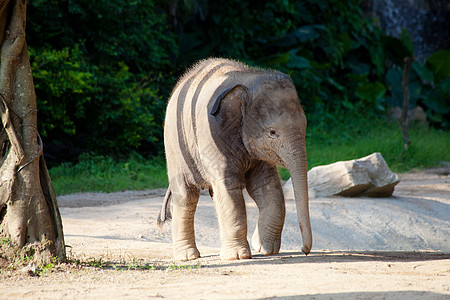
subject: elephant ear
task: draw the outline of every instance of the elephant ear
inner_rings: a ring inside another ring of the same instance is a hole
[[[216,99],[210,113],[216,120],[219,124],[224,125],[226,123],[238,120],[240,123],[245,105],[243,105],[245,100],[248,96],[248,90],[246,86],[240,85],[236,85],[223,91]]]

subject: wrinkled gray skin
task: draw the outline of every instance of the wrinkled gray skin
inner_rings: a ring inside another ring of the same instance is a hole
[[[160,228],[166,220],[172,218],[172,232],[175,260],[189,260],[198,258],[200,254],[196,246],[194,230],[194,216],[201,189],[208,189],[215,203],[220,228],[221,248],[221,259],[239,259],[252,258],[247,238],[247,223],[243,191],[245,187],[259,208],[259,219],[252,238],[252,245],[255,250],[266,255],[279,253],[285,214],[284,198],[276,165],[284,166],[289,170],[293,181],[298,218],[304,244],[302,250],[306,254],[310,253],[312,238],[309,214],[307,182],[307,165],[305,143],[306,118],[291,79],[285,74],[275,71],[252,68],[238,62],[224,59],[208,59],[198,63],[181,78],[174,90],[167,107],[164,134],[169,182],[169,186],[158,221]],[[172,211],[168,208],[172,201]]]

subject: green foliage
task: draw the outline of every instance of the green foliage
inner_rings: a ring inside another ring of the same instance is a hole
[[[61,152],[61,148],[71,151],[76,150],[75,156],[82,152],[91,151],[108,154],[126,153],[131,150],[138,150],[142,153],[157,154],[162,150],[162,127],[166,96],[173,82],[172,57],[178,53],[175,38],[166,25],[166,15],[161,9],[156,7],[154,1],[126,1],[122,0],[106,1],[58,1],[30,1],[28,15],[27,38],[30,45],[30,57],[36,86],[39,114],[39,129],[43,136],[47,146],[47,152],[59,146],[55,151]]]
[[[50,273],[55,270],[57,263],[59,262],[57,257],[53,257],[51,260],[51,262],[45,265],[38,265],[36,270],[34,273],[39,276],[42,275]]]
[[[145,260],[136,258],[135,257],[123,258],[117,261],[113,261],[105,260],[101,258],[97,259],[96,258],[90,259],[77,258],[75,254],[70,250],[69,250],[67,262],[75,266],[78,271],[81,268],[96,268],[105,270],[124,271],[128,271],[132,270],[137,271],[147,271],[164,270],[168,271],[185,270],[191,270],[201,268],[201,264],[197,261],[180,265],[175,263],[159,262],[151,261],[153,262],[145,262]]]
[[[428,58],[427,63],[428,66],[432,71],[435,75],[436,81],[439,81],[445,79],[449,79],[450,73],[450,50],[442,50],[433,54]]]
[[[382,83],[378,82],[374,82],[376,83],[364,83],[359,85],[356,91],[356,95],[363,101],[365,101],[368,103],[377,103],[384,95],[386,91],[385,87]],[[379,108],[380,107],[376,107],[380,110],[383,110],[383,107]]]
[[[77,128],[76,123],[85,118],[85,113],[86,107],[91,98],[98,90],[95,77],[89,70],[89,66],[84,59],[81,51],[78,45],[72,48],[67,47],[60,50],[48,48],[39,48],[29,47],[29,53],[32,58],[31,64],[36,91],[38,99],[39,117],[44,121],[39,123],[42,136],[47,137],[66,135],[72,136],[76,134]],[[48,123],[44,120],[52,120]]]
[[[162,134],[165,105],[176,78],[197,60],[213,56],[231,57],[254,65],[277,69],[290,75],[296,85],[310,124],[318,128],[333,128],[339,125],[339,115],[363,115],[367,118],[373,118],[392,106],[400,106],[403,101],[402,85],[404,58],[414,56],[413,43],[405,29],[399,38],[388,36],[370,20],[364,17],[360,8],[361,0],[320,0],[231,1],[180,0],[168,2],[159,0],[143,1],[34,0],[29,2],[27,35],[38,100],[40,131],[43,135],[47,154],[58,156],[68,153],[59,160],[74,160],[80,153],[87,152],[116,157],[127,156],[131,150],[144,155],[161,155],[163,150]],[[433,127],[448,129],[450,116],[449,50],[432,54],[425,63],[413,62],[409,78],[410,103],[424,108]]]
[[[450,127],[449,119],[450,117],[450,66],[447,62],[450,58],[450,50],[443,50],[437,52],[430,56],[424,64],[414,61],[410,70],[408,88],[410,95],[410,108],[419,105],[426,109],[427,117],[433,125],[446,129]],[[388,91],[386,98],[386,104],[389,106],[402,106],[403,100],[404,99],[402,86],[403,74],[403,70],[401,66],[394,65],[386,74],[385,80]]]
[[[7,269],[12,270],[16,270],[21,269],[21,272],[28,272],[29,275],[36,276],[41,276],[49,273],[55,270],[56,266],[59,262],[59,259],[56,257],[51,258],[49,264],[44,264],[40,263],[36,264],[34,260],[32,254],[31,256],[26,253],[22,253],[22,254],[14,258],[6,267]],[[0,268],[0,275],[2,271]]]
[[[172,270],[190,270],[197,269],[201,268],[201,266],[200,262],[196,262],[195,264],[185,264],[181,265],[177,264],[174,263],[168,266],[167,269]]]

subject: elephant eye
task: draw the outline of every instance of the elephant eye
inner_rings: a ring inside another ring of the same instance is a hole
[[[271,128],[270,130],[269,128],[269,135],[271,138],[275,138],[279,137],[278,133],[277,132],[275,129]]]

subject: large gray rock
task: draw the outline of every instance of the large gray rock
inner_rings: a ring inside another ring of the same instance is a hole
[[[341,161],[328,165],[320,166],[312,168],[308,173],[308,185],[310,198],[326,197],[336,195],[350,197],[360,196],[379,197],[387,197],[392,195],[394,188],[400,181],[399,176],[391,171],[380,153],[374,153],[370,155],[359,159],[347,161]],[[283,188],[286,199],[293,199],[294,195],[291,178],[285,184]]]
[[[439,50],[450,48],[450,32],[448,29],[448,21],[450,18],[450,9],[448,0],[416,0],[412,1],[398,0],[365,0],[361,6],[367,15],[372,19],[376,19],[378,24],[382,29],[386,30],[387,34],[401,39],[404,29],[408,32],[413,43],[414,53],[415,58],[422,63],[433,53]]]

